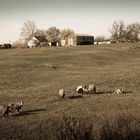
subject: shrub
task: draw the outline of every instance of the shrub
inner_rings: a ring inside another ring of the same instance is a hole
[[[140,124],[138,120],[130,114],[124,113],[115,114],[117,113],[110,115],[112,116],[106,115],[102,116],[102,121],[101,119],[99,123],[94,122],[94,128],[93,125],[88,125],[85,120],[80,120],[70,116],[66,117],[66,116],[63,117],[63,121],[62,125],[58,131],[57,138],[59,140],[139,140],[140,138]]]
[[[135,138],[140,136],[139,133],[140,135],[139,130],[140,132],[139,127],[137,121],[131,114],[121,113],[123,114],[118,114],[116,117],[115,114],[110,118],[106,117],[103,123],[99,133],[100,135],[100,140],[135,140]]]
[[[92,126],[90,125],[91,126],[87,126],[84,122],[77,119],[73,117],[69,116],[68,117],[64,116],[63,119],[63,123],[61,127],[58,132],[58,135],[57,136],[58,140],[93,140],[92,131]]]
[[[13,48],[27,48],[27,43],[24,42],[20,40],[16,41],[15,41],[13,45]]]

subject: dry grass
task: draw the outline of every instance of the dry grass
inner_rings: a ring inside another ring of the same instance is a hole
[[[57,139],[60,140],[93,140],[92,129],[92,125],[88,126],[87,125],[85,122],[77,120],[76,118],[69,116],[68,117],[66,116],[63,117],[63,122],[62,126],[58,129]]]
[[[140,109],[140,98],[139,94],[140,88],[140,70],[140,44],[114,44],[112,45],[101,45],[101,47],[97,46],[74,47],[64,48],[66,47],[50,48],[22,49],[0,50],[0,104],[6,104],[10,102],[22,100],[24,101],[23,112],[20,116],[12,116],[11,118],[7,117],[4,119],[0,116],[0,139],[7,140],[11,137],[14,139],[21,139],[18,135],[22,135],[23,139],[30,137],[31,140],[35,138],[40,139],[46,137],[46,130],[47,132],[48,139],[56,139],[58,123],[64,115],[69,115],[87,120],[88,124],[96,122],[102,123],[102,114],[106,114],[109,116],[115,113],[117,114],[125,111],[128,114],[132,114],[136,119],[140,118],[139,107]],[[96,83],[98,95],[86,95],[80,96],[76,94],[75,90],[78,85],[85,84]],[[127,90],[127,95],[113,96],[108,96],[114,89],[119,87],[123,87]],[[58,95],[58,91],[62,88],[69,92],[65,99],[61,99]],[[41,126],[42,135],[40,137],[38,131]],[[99,118],[95,117],[95,113]],[[13,130],[16,129],[17,133]]]
[[[58,134],[57,136],[58,140],[136,140],[140,139],[140,125],[136,118],[132,115],[125,112],[119,114],[115,113],[109,116],[106,114],[102,114],[102,116],[96,118],[97,116],[97,114],[95,114],[95,118],[98,119],[99,122],[98,123],[96,122],[88,124],[86,119],[77,119],[73,117],[69,116],[64,116],[62,125],[61,126],[58,130]],[[102,117],[102,119],[100,118],[101,117]]]

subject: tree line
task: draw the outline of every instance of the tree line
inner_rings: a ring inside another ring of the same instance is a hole
[[[21,36],[24,41],[27,42],[34,36],[41,36],[47,38],[48,41],[51,42],[60,42],[60,40],[65,38],[66,37],[70,35],[73,36],[75,34],[73,30],[71,29],[63,29],[61,32],[57,27],[53,26],[49,28],[46,30],[37,28],[37,27],[34,21],[31,21],[27,20],[24,24],[22,28],[21,29]]]
[[[140,23],[133,23],[126,25],[121,19],[120,21],[116,21],[112,24],[112,28],[110,30],[111,35],[112,39],[118,42],[137,42],[139,41],[140,29]]]
[[[34,21],[31,21],[27,20],[23,25],[21,29],[21,35],[22,41],[23,39],[26,44],[33,36],[42,36],[46,38],[50,42],[60,42],[61,39],[64,39],[70,35],[70,36],[74,36],[75,34],[73,30],[71,29],[63,29],[61,32],[57,27],[53,26],[47,29],[48,30],[40,29],[39,29]],[[109,30],[110,34],[111,32],[111,36],[110,40],[117,42],[138,42],[140,38],[140,23],[132,23],[127,25],[121,20],[119,21],[114,21],[114,22]],[[98,42],[106,40],[105,39],[105,38],[102,34],[101,36],[98,36],[94,39]]]

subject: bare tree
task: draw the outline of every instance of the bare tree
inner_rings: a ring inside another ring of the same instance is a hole
[[[72,37],[76,35],[75,34],[73,30],[69,29],[63,29],[61,32],[61,39],[64,39],[70,36]]]
[[[26,48],[27,46],[25,42],[23,40],[19,39],[20,40],[16,40],[13,44],[13,47],[16,48]]]
[[[46,31],[43,29],[37,29],[36,33],[35,34],[36,36],[40,36],[47,37]]]
[[[137,42],[139,40],[140,28],[140,24],[138,23],[133,23],[128,25],[127,26],[127,33],[126,37],[128,41],[133,42]]]
[[[126,31],[126,27],[123,21],[121,20],[119,21],[115,21],[112,25],[112,29],[110,31],[112,35],[112,39],[117,40],[115,41],[121,42],[125,41]]]
[[[37,27],[34,21],[31,21],[27,20],[24,24],[21,30],[23,30],[21,32],[21,36],[26,42],[30,40],[32,36],[33,37],[36,33],[37,29]]]
[[[55,43],[60,41],[60,30],[54,26],[52,27],[50,27],[46,32],[47,38],[49,42]]]
[[[103,42],[105,40],[105,36],[97,36],[95,39],[95,40],[97,43],[98,45],[98,42]]]

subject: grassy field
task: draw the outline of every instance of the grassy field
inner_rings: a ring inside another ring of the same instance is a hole
[[[113,116],[117,116],[119,114],[131,114],[136,119],[137,123],[140,123],[139,119],[140,117],[140,44],[116,44],[110,45],[69,47],[65,47],[22,49],[0,50],[0,104],[3,105],[11,102],[22,101],[24,102],[23,111],[21,115],[14,115],[10,117],[0,118],[0,140],[22,140],[56,139],[56,135],[64,116],[72,116],[81,120],[91,125],[92,124],[97,128],[99,128],[103,121],[105,116],[111,120]],[[76,86],[84,84],[96,84],[97,90],[97,95],[77,95],[76,90]],[[110,95],[114,89],[121,87],[126,89],[126,95]],[[68,93],[65,99],[63,99],[58,96],[58,92],[60,88],[64,88]]]

